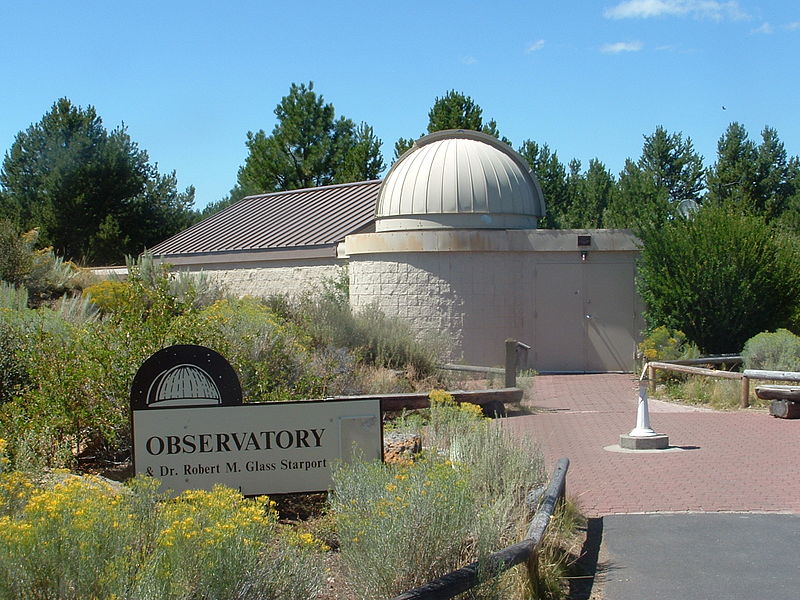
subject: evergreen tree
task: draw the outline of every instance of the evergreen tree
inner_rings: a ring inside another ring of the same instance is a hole
[[[613,200],[616,189],[616,183],[613,176],[597,158],[590,160],[589,167],[586,172],[580,179],[580,186],[578,196],[571,204],[567,213],[565,226],[571,228],[598,228],[603,226],[603,215],[606,208]]]
[[[658,187],[652,175],[630,159],[627,159],[624,167],[618,178],[617,191],[610,201],[604,213],[604,226],[614,228],[632,228],[637,234],[641,234],[642,228],[652,224],[664,223],[676,213],[676,206],[669,201],[669,193],[667,187]]]
[[[637,162],[628,159],[618,179],[618,190],[606,208],[604,219],[606,227],[631,228],[638,232],[646,225],[663,223],[678,214],[680,203],[684,201],[700,202],[700,194],[705,184],[702,157],[696,153],[690,138],[684,139],[681,133],[669,133],[660,125],[652,135],[645,135],[641,156]]]
[[[577,212],[575,207],[581,205],[583,201],[582,197],[584,186],[584,177],[582,171],[582,162],[578,159],[573,158],[568,164],[568,173],[566,183],[567,200],[562,213],[559,217],[559,227],[564,228],[570,228],[573,226],[572,219]]]
[[[792,194],[787,200],[785,209],[779,218],[780,223],[785,227],[797,234],[800,234],[800,158],[796,157],[791,157],[787,162],[787,182],[790,187]]]
[[[766,126],[761,133],[761,143],[757,145],[749,139],[744,127],[737,123],[732,123],[718,142],[717,161],[708,172],[708,199],[717,202],[733,202],[742,210],[762,215],[768,220],[779,218],[788,210],[795,210],[797,189],[797,158],[788,159],[786,151],[775,129]]]
[[[342,165],[335,174],[334,181],[338,183],[344,183],[377,179],[385,168],[381,152],[382,141],[375,136],[372,127],[363,122],[355,131],[351,145],[345,155]]]
[[[484,125],[482,115],[482,108],[475,103],[472,98],[454,90],[450,90],[441,98],[437,97],[431,109],[428,114],[429,120],[427,129],[428,133],[449,129],[464,129],[478,131],[484,131]]]
[[[800,255],[794,237],[779,232],[760,215],[745,214],[732,204],[705,203],[690,219],[676,218],[664,223],[646,225],[638,279],[639,291],[647,307],[646,317],[650,328],[662,325],[682,331],[707,354],[739,352],[748,338],[760,332],[788,326],[797,310],[797,299],[800,294]]]
[[[474,102],[472,98],[454,90],[450,90],[442,97],[436,97],[433,105],[428,114],[427,134],[450,129],[458,129],[478,131],[492,135],[511,146],[511,142],[506,138],[500,136],[495,120],[483,121],[483,109]],[[395,144],[394,160],[396,160],[413,145],[415,139],[407,138],[399,138]],[[420,134],[420,138],[426,134]]]
[[[11,149],[6,153],[0,173],[0,216],[9,219],[23,231],[38,227],[42,242],[53,246],[57,253],[71,259],[90,264],[120,263],[126,254],[135,254],[184,228],[193,218],[194,188],[178,193],[175,174],[162,175],[149,163],[148,156],[129,137],[124,126],[108,132],[93,107],[81,108],[62,97],[41,120],[17,135]]]
[[[235,196],[321,186],[348,179],[343,173],[339,174],[352,150],[349,177],[361,177],[356,166],[357,156],[360,152],[364,161],[362,168],[367,177],[377,176],[375,169],[383,166],[376,163],[375,152],[381,144],[368,127],[362,125],[359,132],[351,120],[343,117],[336,119],[334,107],[314,91],[313,81],[307,85],[292,84],[288,95],[282,98],[274,111],[278,121],[269,136],[262,130],[247,133],[248,156],[239,171],[237,185],[231,193]],[[362,146],[360,150],[353,150],[360,142]]]
[[[540,222],[540,228],[557,228],[561,227],[570,202],[567,187],[567,176],[565,167],[558,159],[557,153],[553,152],[546,143],[541,146],[532,140],[525,140],[518,150],[519,154],[525,158],[540,184],[546,205],[546,214]]]
[[[689,137],[684,140],[681,133],[670,134],[660,125],[651,136],[646,136],[638,166],[652,177],[656,187],[666,189],[669,201],[676,204],[684,200],[692,200],[697,201],[704,186],[703,158],[694,151],[693,144]]]
[[[787,153],[775,129],[766,126],[761,133],[762,141],[757,149],[755,171],[755,185],[753,202],[755,210],[763,215],[769,220],[779,217],[790,207],[792,199],[797,190],[796,186],[797,160],[792,165],[787,159]]]
[[[411,138],[403,138],[401,137],[395,142],[394,147],[394,156],[393,161],[395,161],[413,146],[415,140]]]
[[[707,199],[718,203],[729,202],[734,202],[744,206],[750,205],[752,200],[755,195],[756,165],[758,153],[756,146],[748,137],[746,130],[741,124],[735,122],[730,124],[717,145],[717,161],[707,172]]]

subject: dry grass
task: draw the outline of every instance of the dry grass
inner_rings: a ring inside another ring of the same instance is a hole
[[[740,380],[720,379],[711,377],[689,376],[685,378],[671,378],[658,388],[656,395],[671,401],[694,406],[700,406],[717,410],[736,410],[740,408],[741,385]],[[758,399],[751,389],[750,398],[750,408],[764,408],[768,407],[768,402]]]

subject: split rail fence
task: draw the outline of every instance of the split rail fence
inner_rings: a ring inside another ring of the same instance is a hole
[[[800,381],[800,372],[789,372],[745,369],[741,372],[735,372],[696,366],[697,365],[730,365],[741,364],[742,358],[738,355],[718,356],[676,361],[648,362],[646,366],[648,375],[650,392],[655,392],[657,370],[690,374],[711,377],[741,380],[740,407],[745,408],[749,407],[750,401],[750,382],[758,380],[763,381]]]
[[[526,563],[531,587],[534,591],[539,589],[538,556],[542,540],[552,517],[559,503],[564,499],[566,490],[566,476],[569,465],[569,459],[561,457],[555,468],[544,496],[530,523],[525,537],[522,541],[494,553],[482,561],[475,562],[400,595],[391,600],[448,600],[477,586],[486,581],[487,573],[491,577],[499,575],[517,564]]]

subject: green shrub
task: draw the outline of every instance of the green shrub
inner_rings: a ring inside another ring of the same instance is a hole
[[[331,501],[336,518],[341,557],[348,581],[357,597],[365,600],[380,597],[389,598],[432,579],[475,559],[479,546],[485,554],[489,549],[490,523],[478,513],[475,496],[464,473],[454,469],[450,463],[431,457],[407,467],[395,468],[379,463],[358,463],[338,469],[334,475],[334,491]]]
[[[19,286],[24,286],[29,292],[31,301],[36,305],[59,296],[82,285],[84,279],[82,270],[72,263],[64,261],[62,257],[55,255],[51,248],[35,250],[39,235],[37,228],[21,235],[12,223],[0,219],[0,280]]]
[[[545,480],[540,453],[530,442],[513,438],[508,431],[493,424],[468,407],[459,406],[441,392],[434,395],[430,420],[438,429],[436,436],[426,437],[426,444],[438,443],[415,462],[403,466],[368,463],[341,465],[334,470],[333,492],[330,498],[338,529],[341,557],[356,598],[390,597],[483,557],[522,538],[528,515],[525,502],[526,494]],[[515,573],[509,573],[478,588],[470,598],[506,598],[509,587],[515,585]],[[399,425],[408,424],[415,430],[419,424],[408,418]]]
[[[643,248],[638,273],[639,291],[647,307],[646,318],[650,327],[662,325],[683,332],[705,354],[720,354],[740,351],[746,340],[759,332],[787,325],[794,314],[800,297],[800,250],[796,240],[768,224],[762,217],[742,214],[727,206],[705,205],[688,219],[677,218],[659,227],[646,228],[643,232]]]
[[[740,381],[736,380],[697,376],[690,376],[683,379],[675,378],[668,380],[664,388],[667,397],[678,402],[691,405],[697,405],[719,410],[736,410],[740,408],[742,386]],[[759,399],[751,392],[749,398],[749,405],[755,407],[764,407],[769,403]]]
[[[420,339],[408,323],[398,318],[390,318],[374,306],[355,311],[346,303],[332,298],[321,297],[313,299],[306,298],[300,307],[304,324],[317,345],[349,349],[364,363],[392,369],[410,369],[416,377],[424,377],[434,373],[439,362],[443,345],[430,337]]]
[[[27,308],[28,300],[28,292],[26,288],[2,281],[0,281],[0,309],[5,309],[17,311],[21,311]]]
[[[19,386],[0,410],[0,424],[9,437],[15,462],[19,466],[41,467],[61,467],[71,458],[71,450],[77,450],[97,434],[114,441],[118,432],[127,426],[127,404],[123,398],[108,393],[110,378],[97,354],[100,349],[94,336],[95,328],[88,324],[82,327],[65,322],[59,314],[47,309],[39,309],[26,319],[20,319],[11,326],[24,345],[15,352],[19,366],[24,374],[26,386]]]
[[[746,369],[757,369],[783,371],[800,371],[800,337],[785,329],[779,329],[774,332],[762,332],[749,339],[745,344],[742,354],[743,364]]]
[[[175,327],[175,334],[179,335],[183,343],[197,343],[211,347],[221,353],[234,367],[239,375],[247,401],[266,401],[289,400],[315,396],[324,392],[324,379],[312,371],[313,358],[309,349],[310,341],[296,326],[277,317],[263,301],[246,297],[241,299],[223,299],[196,313],[189,314],[179,319]]]
[[[14,224],[8,220],[0,219],[0,280],[13,284],[20,285],[26,281],[33,267],[32,245],[28,237],[22,236]]]
[[[28,374],[20,355],[23,349],[23,343],[18,332],[13,326],[0,316],[0,404],[6,403],[22,392],[26,388],[30,381]]]

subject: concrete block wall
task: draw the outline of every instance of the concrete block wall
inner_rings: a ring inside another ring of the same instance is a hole
[[[443,338],[452,351],[449,359],[470,364],[504,364],[504,339],[518,335],[522,325],[522,305],[519,301],[520,280],[523,272],[523,257],[520,253],[474,252],[431,253],[433,252],[351,256],[349,267],[351,305],[356,308],[375,305],[386,314],[406,319],[419,332]]]
[[[326,280],[335,279],[339,277],[346,264],[344,260],[319,260],[305,259],[301,260],[273,261],[252,265],[213,267],[205,267],[204,271],[211,280],[224,287],[231,293],[238,296],[248,295],[265,298],[279,293],[294,297],[320,288]]]

